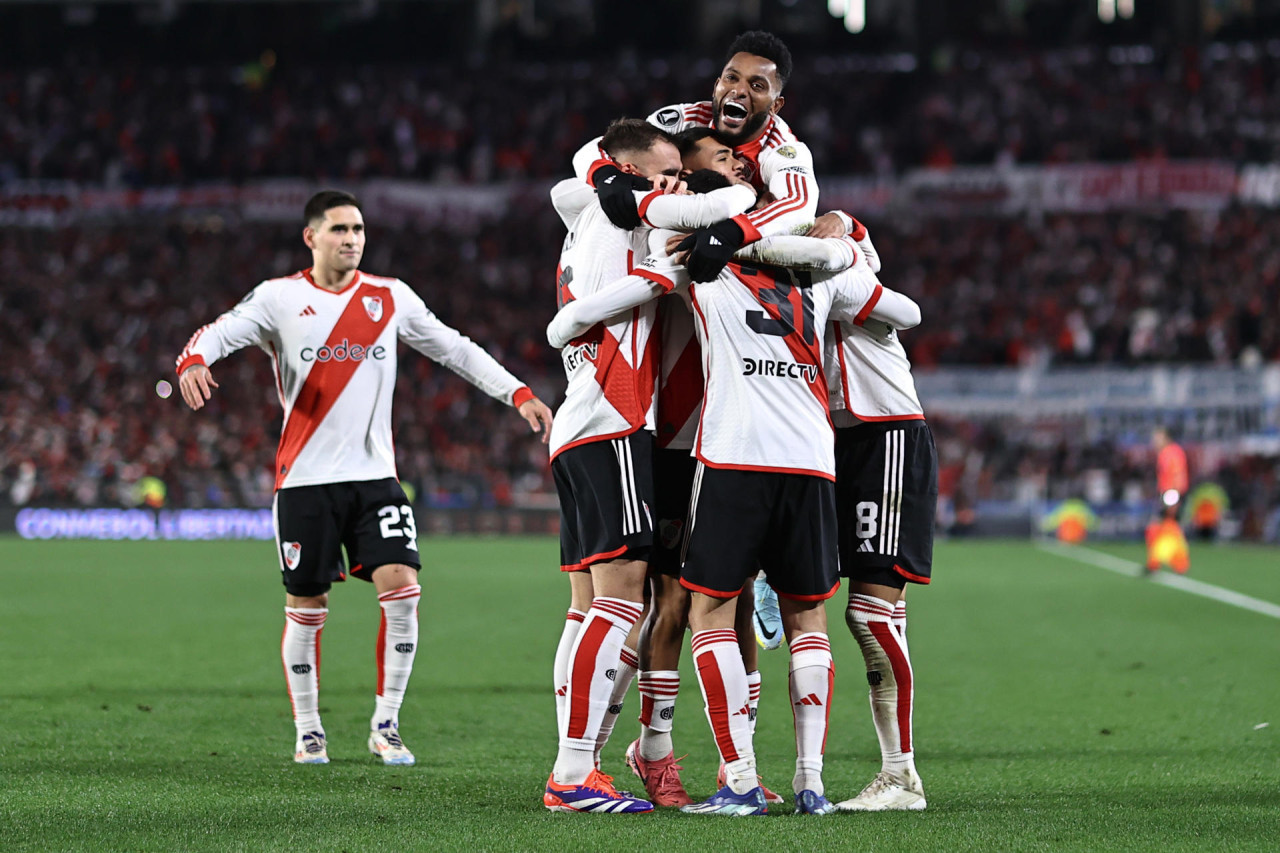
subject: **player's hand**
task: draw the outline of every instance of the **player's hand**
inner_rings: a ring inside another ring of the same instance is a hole
[[[206,366],[197,364],[186,369],[179,377],[179,387],[184,400],[192,410],[199,410],[212,395],[212,388],[220,387],[213,378],[210,371]]]
[[[542,433],[541,440],[544,445],[548,443],[553,420],[552,412],[539,398],[533,397],[520,405],[517,410],[530,426],[533,433]]]
[[[672,234],[672,236],[667,238],[667,255],[675,255],[677,264],[684,265],[685,261],[689,255],[689,250],[681,251],[680,245],[690,238],[691,234]]]
[[[601,165],[593,172],[592,178],[601,208],[613,225],[624,230],[631,230],[642,225],[633,191],[651,189],[648,179],[630,175],[613,165]]]
[[[688,251],[688,257],[684,261],[693,282],[707,282],[715,280],[736,251],[742,247],[745,237],[742,228],[732,220],[724,220],[709,227],[698,230],[684,238],[676,247],[677,251]]]
[[[853,229],[848,234],[855,241],[865,257],[873,273],[879,273],[881,269],[881,261],[877,251],[872,243],[869,232],[864,225],[855,218],[851,217]]]
[[[673,176],[659,174],[652,177],[650,181],[653,189],[662,191],[665,194],[679,194],[683,195],[690,194],[686,183],[678,178]]]
[[[846,235],[846,227],[842,219],[835,212],[829,212],[819,217],[809,228],[804,236],[816,238],[838,238]]]

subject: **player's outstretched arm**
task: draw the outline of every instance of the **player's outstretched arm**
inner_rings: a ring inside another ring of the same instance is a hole
[[[183,371],[179,378],[179,387],[183,399],[192,410],[198,410],[202,408],[207,400],[211,399],[213,388],[221,387],[213,378],[208,367],[201,364],[195,364]]]
[[[560,349],[582,335],[593,326],[621,312],[635,307],[669,292],[670,288],[652,280],[638,275],[629,275],[612,283],[589,295],[573,301],[561,308],[549,324],[546,331],[548,342],[553,348]]]
[[[552,412],[538,397],[533,397],[517,405],[517,410],[530,426],[533,433],[541,433],[541,440],[544,445],[548,443],[553,420]]]
[[[851,267],[858,261],[858,254],[851,239],[846,237],[816,239],[808,236],[779,235],[765,238],[738,251],[734,257],[739,260],[788,268],[828,272],[839,272]]]

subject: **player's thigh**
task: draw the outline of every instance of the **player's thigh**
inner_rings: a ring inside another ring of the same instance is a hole
[[[642,430],[627,436],[583,444],[561,452],[551,464],[561,506],[561,567],[563,571],[579,571],[598,563],[616,560],[647,560],[653,541],[652,507],[653,503],[652,435]]]
[[[924,421],[915,420],[886,425],[868,425],[836,430],[836,490],[841,574],[851,579],[880,584],[893,583],[886,570],[913,582],[928,583],[930,576],[937,505],[937,458],[931,432]]]
[[[824,478],[795,474],[776,474],[775,505],[770,519],[762,557],[764,565],[770,566],[765,576],[780,598],[806,602],[821,601],[834,595],[839,585],[839,569],[837,551],[837,523],[833,482]]]
[[[757,569],[774,502],[771,474],[713,468],[699,462],[695,473],[681,573],[682,584],[690,590],[721,598],[736,596]]]
[[[346,509],[343,540],[351,563],[351,576],[372,582],[373,570],[385,565],[398,564],[418,570],[421,564],[417,541],[417,525],[413,510],[399,482],[392,477],[381,480],[357,482],[343,484]]]
[[[688,450],[657,449],[654,455],[654,503],[655,529],[654,543],[649,562],[650,574],[679,579],[681,562],[697,460]]]
[[[276,492],[273,502],[273,518],[276,536],[277,554],[283,583],[290,596],[313,597],[326,593],[333,583],[343,579],[340,527],[335,523],[335,504],[332,485],[314,485],[282,489]]]

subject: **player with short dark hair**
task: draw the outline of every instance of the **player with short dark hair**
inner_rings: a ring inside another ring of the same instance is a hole
[[[640,661],[639,686],[642,701],[640,737],[626,748],[627,765],[642,781],[655,804],[678,806],[691,802],[682,784],[671,738],[680,679],[679,662],[688,625],[689,591],[680,584],[681,557],[696,460],[691,454],[701,408],[703,385],[701,356],[690,311],[679,294],[671,294],[658,301],[662,351],[657,407],[658,427],[655,455],[655,537],[649,568],[651,594],[650,611],[637,653]],[[746,166],[710,127],[692,127],[674,136],[686,172],[682,177],[692,193],[714,192],[728,181],[745,187]],[[754,725],[762,681],[757,666],[758,649],[750,622],[753,607],[749,593],[740,598],[740,645],[748,675],[750,716]],[[762,785],[769,803],[782,803],[784,799]]]
[[[196,332],[176,361],[183,400],[194,410],[201,409],[217,387],[209,366],[237,350],[256,344],[271,356],[285,420],[275,462],[276,490],[273,508],[281,577],[286,590],[285,627],[280,648],[297,731],[294,760],[299,763],[328,763],[327,744],[318,704],[320,637],[327,618],[330,586],[348,575],[374,583],[383,616],[376,649],[377,689],[368,747],[387,764],[414,764],[415,758],[399,737],[398,714],[411,673],[418,641],[419,557],[414,512],[397,478],[391,430],[391,411],[399,341],[449,368],[477,387],[514,408],[546,441],[553,423],[550,410],[482,348],[439,320],[405,282],[359,271],[367,236],[361,209],[353,195],[323,190],[306,202],[303,238],[313,257],[310,269],[261,282],[236,306]]]
[[[579,339],[563,342],[562,357],[569,382],[551,437],[552,470],[561,504],[561,570],[570,573],[571,601],[554,664],[559,742],[557,760],[544,792],[544,805],[551,810],[622,813],[651,810],[652,803],[618,793],[596,764],[637,667],[634,631],[642,613],[648,557],[653,538],[652,454],[658,354],[654,306],[649,304],[600,324]],[[604,212],[607,181],[622,187],[642,221],[694,227],[746,209],[755,197],[748,187],[712,196],[676,196],[648,186],[651,177],[674,177],[682,170],[678,152],[667,134],[644,121],[622,119],[611,124],[602,141],[612,146],[591,176],[598,193],[578,180],[561,181],[551,195],[568,229],[557,272],[558,304],[568,304],[631,272],[647,251],[648,228],[621,230]]]
[[[905,590],[907,583],[930,583],[937,496],[937,462],[933,439],[916,393],[911,366],[896,329],[872,317],[834,323],[824,356],[832,420],[835,427],[836,493],[840,571],[850,582],[846,622],[864,658],[873,720],[882,752],[882,769],[860,794],[836,805],[846,811],[922,810],[926,804],[922,783],[915,767],[913,738],[914,676],[907,644]],[[846,242],[860,247],[875,271],[881,266],[864,226],[845,213],[827,214],[841,220]]]
[[[650,114],[648,121],[673,134],[691,127],[711,127],[748,167],[748,178],[757,189],[768,193],[769,203],[746,214],[721,221],[700,231],[690,258],[690,272],[695,281],[711,281],[737,249],[768,236],[789,233],[797,226],[813,222],[817,211],[818,191],[810,149],[797,138],[779,114],[786,100],[782,93],[792,73],[792,54],[778,37],[765,31],[749,31],[738,36],[730,45],[721,71],[714,83],[711,100],[665,106]],[[575,169],[582,177],[601,164],[598,146],[589,143],[574,156]],[[621,197],[609,215],[619,227],[634,227],[635,212],[627,210],[626,199]]]

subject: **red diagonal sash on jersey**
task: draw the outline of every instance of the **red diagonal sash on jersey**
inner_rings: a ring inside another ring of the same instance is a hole
[[[658,439],[659,445],[665,447],[686,423],[702,400],[704,383],[702,373],[700,348],[695,337],[691,336],[685,347],[679,355],[659,393],[658,409],[659,421]]]
[[[315,362],[301,388],[285,422],[277,455],[276,489],[281,487],[290,469],[320,424],[331,409],[362,362],[350,359]],[[332,349],[345,339],[349,347],[359,345],[367,349],[374,345],[394,313],[395,306],[389,289],[370,285],[362,282],[353,294],[326,341],[326,346]],[[381,311],[372,311],[365,306],[365,297],[380,300]]]

